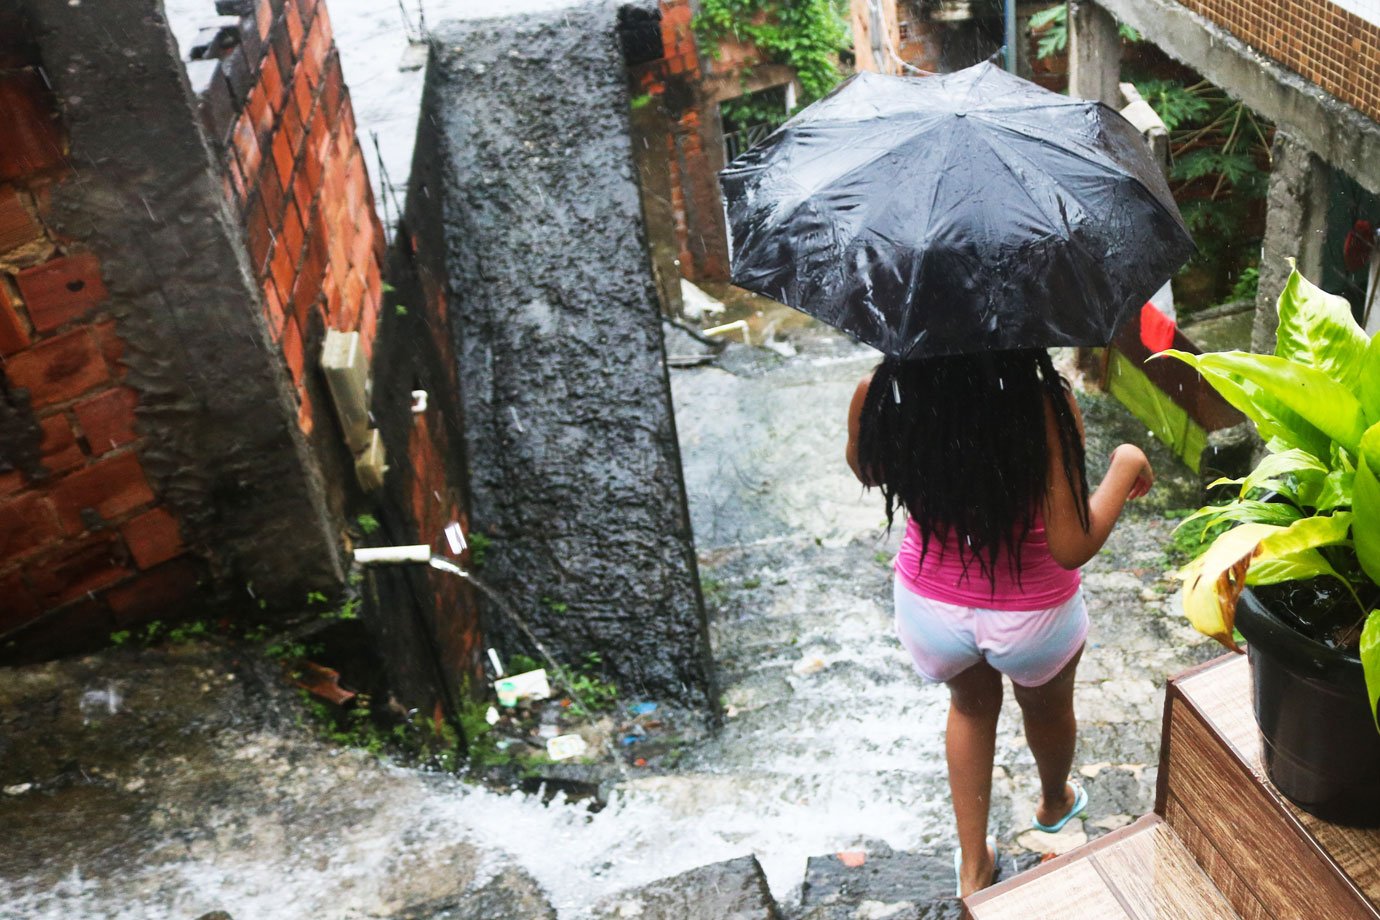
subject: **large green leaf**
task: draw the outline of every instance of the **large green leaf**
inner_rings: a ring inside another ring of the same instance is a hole
[[[1380,481],[1376,478],[1380,470],[1380,422],[1367,430],[1361,442],[1358,468],[1355,474],[1353,489],[1353,539],[1359,563],[1366,574],[1373,581],[1380,585]]]
[[[1370,613],[1363,628],[1360,639],[1359,656],[1362,661],[1368,697],[1378,729],[1380,729],[1380,718],[1377,718],[1377,700],[1380,696],[1380,609]]]
[[[1253,471],[1240,481],[1240,497],[1245,498],[1254,490],[1267,490],[1279,493],[1305,506],[1313,506],[1312,502],[1305,500],[1316,496],[1329,469],[1322,461],[1303,450],[1290,449],[1264,457]]]
[[[1371,340],[1353,318],[1349,302],[1344,298],[1326,292],[1311,283],[1294,268],[1278,300],[1278,324],[1275,353],[1278,357],[1311,366],[1356,394]]]
[[[1256,426],[1261,436],[1266,439],[1271,450],[1299,448],[1317,457],[1328,456],[1331,448],[1331,438],[1253,382],[1244,380],[1204,365],[1199,356],[1172,349],[1168,349],[1153,356],[1151,360],[1166,356],[1176,358],[1194,367],[1204,378],[1227,402],[1247,416]]]
[[[1348,540],[1348,533],[1353,523],[1353,513],[1339,512],[1330,516],[1314,516],[1299,519],[1282,530],[1264,537],[1261,541],[1261,556],[1286,556],[1323,546],[1345,544]]]
[[[1274,356],[1230,351],[1198,355],[1196,366],[1256,385],[1261,393],[1288,409],[1325,434],[1339,445],[1355,455],[1367,426],[1365,415],[1358,400],[1349,389],[1322,372],[1311,367]]]
[[[1355,476],[1354,471],[1337,469],[1330,472],[1319,482],[1316,493],[1308,492],[1301,488],[1299,496],[1301,503],[1306,507],[1312,507],[1319,513],[1329,512],[1339,508],[1351,508],[1353,503],[1354,480]]]
[[[1246,583],[1251,586],[1270,585],[1293,581],[1301,581],[1323,576],[1341,577],[1317,550],[1308,550],[1300,553],[1270,558],[1258,558],[1252,562],[1246,574]]]
[[[1370,339],[1359,377],[1356,390],[1370,423],[1380,422],[1380,334]]]

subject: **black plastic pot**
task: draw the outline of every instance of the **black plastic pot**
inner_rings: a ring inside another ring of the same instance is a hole
[[[1255,716],[1261,731],[1267,775],[1282,794],[1307,812],[1334,823],[1358,827],[1380,827],[1380,738],[1368,704],[1361,660],[1305,636],[1273,615],[1248,588],[1236,606],[1236,625],[1247,641],[1254,688]]]

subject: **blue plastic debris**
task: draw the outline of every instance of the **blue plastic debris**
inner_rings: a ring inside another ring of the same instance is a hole
[[[657,710],[658,704],[654,702],[642,702],[633,704],[629,710],[636,715],[642,715],[649,714]]]
[[[630,734],[624,736],[621,740],[622,746],[630,746],[637,743],[640,739],[638,735]]]

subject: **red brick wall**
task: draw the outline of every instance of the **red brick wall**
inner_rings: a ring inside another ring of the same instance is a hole
[[[382,262],[386,240],[377,215],[325,3],[318,0],[258,0],[254,14],[241,19],[239,46],[223,53],[219,70],[199,88],[204,123],[221,151],[227,196],[241,213],[252,266],[264,295],[265,317],[274,340],[279,343],[298,395],[300,426],[310,434],[329,409],[313,401],[310,375],[324,330],[359,331],[366,356],[372,356],[382,298]]]
[[[0,657],[22,644],[25,656],[104,642],[110,632],[159,614],[160,607],[191,594],[203,569],[184,549],[179,521],[161,504],[139,459],[143,442],[134,418],[140,395],[124,384],[123,339],[112,315],[99,255],[53,230],[47,206],[55,186],[80,181],[67,159],[67,139],[58,107],[41,74],[36,50],[26,42],[22,22],[0,20],[0,223],[0,369],[10,410],[4,419],[5,455],[0,457]]]

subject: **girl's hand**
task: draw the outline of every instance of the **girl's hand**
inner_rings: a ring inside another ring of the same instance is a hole
[[[1148,493],[1155,480],[1154,472],[1147,457],[1139,447],[1129,443],[1120,445],[1112,452],[1111,465],[1123,464],[1136,469],[1135,477],[1128,490],[1127,499],[1137,499]]]

